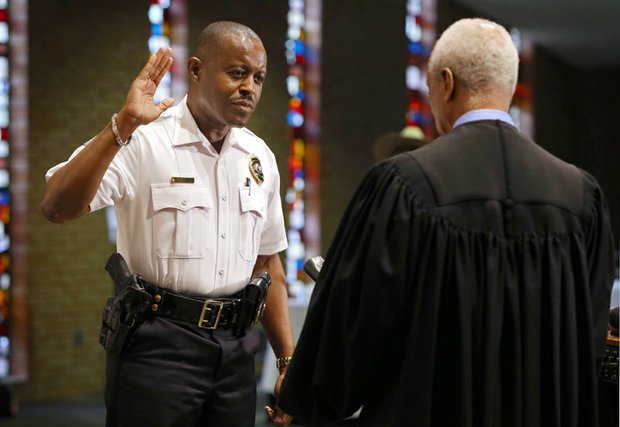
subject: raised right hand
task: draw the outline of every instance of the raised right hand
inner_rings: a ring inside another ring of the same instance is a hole
[[[62,222],[80,217],[90,211],[89,203],[93,200],[105,173],[115,156],[121,148],[115,140],[109,121],[102,131],[82,150],[74,158],[61,168],[49,179],[41,206],[43,214],[52,222]],[[121,140],[126,142],[139,125],[150,123],[159,117],[163,111],[172,106],[174,100],[170,97],[154,106],[153,96],[164,75],[172,65],[171,48],[160,48],[157,53],[151,56],[146,64],[132,83],[124,103],[116,118],[118,132]]]
[[[118,121],[124,122],[119,124],[119,131],[124,138],[121,128],[122,124],[126,131],[132,132],[140,125],[148,124],[158,118],[162,112],[173,105],[174,100],[169,97],[155,105],[153,99],[156,90],[165,74],[171,67],[173,60],[171,56],[172,52],[172,48],[160,48],[156,53],[151,56],[146,64],[132,83],[121,110],[118,115]]]

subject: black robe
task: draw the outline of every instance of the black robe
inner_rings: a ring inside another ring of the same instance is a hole
[[[277,403],[303,425],[343,419],[363,406],[360,423],[370,426],[504,427],[517,426],[595,427],[597,423],[597,372],[605,344],[613,270],[613,243],[605,199],[594,177],[552,156],[508,124],[491,120],[466,123],[425,147],[378,163],[367,175],[350,202],[328,252],[310,302],[308,313]]]

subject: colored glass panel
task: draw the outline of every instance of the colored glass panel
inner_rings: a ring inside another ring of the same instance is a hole
[[[288,229],[287,234],[289,245],[286,255],[286,277],[291,290],[303,284],[304,275],[303,268],[306,251],[304,234],[305,218],[304,192],[306,187],[304,170],[305,162],[304,125],[305,121],[304,110],[305,64],[306,47],[305,42],[305,0],[290,0],[289,4],[287,40],[285,44],[285,54],[289,68],[286,83],[289,96],[289,110],[287,116],[287,122],[289,129],[290,154],[288,159],[289,179],[287,193],[285,198],[288,210]]]
[[[10,29],[8,23],[9,14],[8,9],[8,1],[1,1],[0,7],[0,140],[0,268],[0,377],[8,377],[10,370],[10,360],[9,356],[11,347],[10,332],[10,303],[11,299],[10,276],[10,258],[11,240],[9,235],[11,212],[9,187],[11,180],[9,168],[9,127],[10,123],[9,104],[10,89],[9,78],[9,49]]]
[[[435,20],[436,0],[407,0],[407,14],[405,20],[405,34],[408,40],[408,51],[409,57],[406,72],[406,88],[409,101],[408,110],[406,116],[406,126],[420,128],[427,138],[432,139],[435,135],[434,122],[428,98],[428,89],[426,83],[427,68],[431,49],[436,37]]]
[[[533,52],[532,44],[528,39],[524,39],[518,28],[512,28],[510,32],[513,41],[518,51],[520,60],[517,84],[509,111],[510,114],[516,127],[528,136],[533,137],[533,130],[532,97],[531,93]]]
[[[171,47],[170,32],[170,8],[171,4],[170,0],[151,0],[147,15],[150,24],[151,34],[148,40],[148,47],[151,54],[155,54],[160,47]],[[161,81],[154,95],[154,101],[156,104],[171,96],[171,77],[169,71]]]

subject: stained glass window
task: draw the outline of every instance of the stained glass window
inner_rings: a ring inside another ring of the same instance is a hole
[[[305,0],[289,0],[288,25],[286,48],[286,58],[288,66],[288,73],[286,84],[289,96],[287,119],[289,134],[290,151],[288,161],[289,183],[285,198],[288,212],[288,247],[286,255],[286,272],[287,282],[293,293],[304,283],[303,266],[306,254],[305,239],[305,203],[304,192],[306,184],[306,179],[304,170],[305,156],[305,134],[304,130],[305,112],[305,64],[306,60],[305,31]]]
[[[9,335],[10,319],[11,276],[10,237],[9,231],[10,221],[10,207],[9,138],[9,39],[8,0],[0,0],[0,377],[5,377],[9,375],[9,361],[10,339]]]
[[[510,31],[512,39],[519,53],[520,64],[519,65],[519,72],[517,84],[515,92],[509,112],[517,128],[527,135],[533,138],[534,121],[532,111],[532,98],[531,93],[533,49],[533,45],[530,40],[524,37],[518,28],[512,28]]]
[[[431,140],[434,136],[434,122],[428,99],[428,91],[426,79],[429,56],[436,38],[435,26],[436,22],[436,7],[435,0],[408,0],[405,28],[408,46],[408,63],[406,73],[406,83],[409,103],[406,119],[407,128],[421,130],[416,137],[421,138],[425,136]]]
[[[150,25],[151,33],[148,42],[148,47],[151,54],[156,53],[160,47],[168,48],[171,44],[170,37],[170,12],[171,0],[151,0],[148,12],[148,18]],[[169,71],[161,81],[154,96],[154,101],[156,104],[170,96],[171,96],[171,75]]]
[[[286,274],[291,296],[296,297],[301,305],[309,297],[311,288],[305,285],[305,278],[303,268],[305,260],[320,254],[320,67],[322,32],[322,0],[289,0],[288,27],[285,53],[288,66],[286,85],[289,96],[287,119],[289,138],[289,151],[288,164],[289,180],[285,200],[288,217],[288,227],[287,234],[289,247],[286,253]]]

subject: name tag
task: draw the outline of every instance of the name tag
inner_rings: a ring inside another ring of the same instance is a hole
[[[194,183],[194,178],[192,177],[171,177],[170,179],[170,183],[174,184],[179,183]]]

